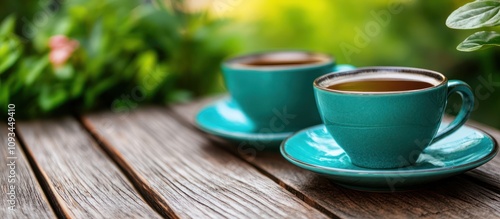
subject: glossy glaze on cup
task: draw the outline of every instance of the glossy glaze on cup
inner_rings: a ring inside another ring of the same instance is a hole
[[[271,132],[286,132],[295,131],[303,128],[321,123],[314,98],[313,89],[311,85],[315,78],[330,72],[334,71],[335,65],[334,59],[326,55],[299,51],[283,51],[249,55],[228,60],[222,65],[225,84],[231,96],[241,109],[255,125],[256,129],[260,130],[265,129]],[[269,57],[274,58],[287,55],[293,58],[300,56],[311,57],[322,61],[314,63],[298,65],[252,66],[242,64],[254,59]]]
[[[379,67],[377,68],[368,68],[328,75],[319,78],[314,82],[316,99],[321,116],[328,131],[349,156],[353,164],[363,167],[372,168],[395,168],[414,164],[421,152],[433,141],[436,141],[451,133],[460,127],[468,117],[473,105],[473,94],[465,83],[458,81],[452,81],[448,82],[445,76],[439,73],[421,69],[388,67]],[[337,91],[325,89],[327,85],[343,79],[349,80],[353,78],[366,76],[371,77],[382,72],[393,72],[392,78],[396,74],[404,78],[408,77],[418,80],[428,80],[433,83],[433,87],[417,90],[394,92],[357,92]],[[448,95],[457,91],[465,97],[463,110],[455,121],[440,135],[436,136],[445,108]]]

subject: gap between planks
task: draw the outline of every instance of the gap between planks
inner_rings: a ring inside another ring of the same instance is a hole
[[[207,139],[215,145],[219,146],[224,150],[251,166],[259,172],[267,177],[276,183],[280,186],[293,194],[310,206],[315,208],[326,215],[331,218],[340,218],[339,216],[320,205],[314,200],[292,187],[288,185],[283,181],[276,176],[257,165],[247,158],[235,150],[233,145],[230,143],[212,136],[207,136]],[[191,121],[185,119],[172,109],[166,108],[170,113],[175,114],[174,118],[175,118],[182,123],[187,124],[192,128],[194,132],[198,133],[199,135],[206,136],[206,133],[198,129],[189,122]],[[278,153],[280,152],[274,151],[266,151],[265,153]]]
[[[123,174],[124,174],[147,203],[160,214],[165,217],[175,219],[179,218],[166,202],[158,196],[154,190],[149,183],[140,176],[128,162],[121,155],[114,147],[110,147],[107,145],[112,145],[105,139],[100,137],[97,132],[96,128],[86,119],[82,116],[78,116],[77,119],[97,143],[101,149],[119,168]]]
[[[4,205],[9,203],[5,200],[1,203],[0,215],[6,218],[55,218],[58,213],[53,211],[54,207],[48,199],[43,187],[39,182],[38,177],[32,167],[23,148],[22,142],[20,142],[18,136],[14,137],[15,146],[14,150],[14,158],[15,182],[7,181],[7,174],[0,178],[2,190],[6,193],[11,190],[6,188],[15,185],[15,193],[14,197],[15,205],[15,210],[11,211]],[[2,123],[0,126],[0,140],[1,140],[0,144],[2,147],[0,154],[0,161],[4,158],[10,162],[9,156],[13,155],[8,153],[11,149],[6,148],[8,135],[7,126]],[[0,172],[6,173],[9,172],[10,167],[2,162],[1,170],[8,170]]]
[[[219,161],[215,156],[208,160],[206,148],[201,146],[208,143],[206,139],[192,132],[193,130],[172,117],[172,113],[168,109],[156,107],[143,108],[124,116],[107,112],[95,115],[85,115],[81,120],[85,127],[101,141],[103,147],[111,153],[111,157],[116,157],[115,162],[124,166],[126,172],[138,172],[136,176],[144,176],[134,178],[139,184],[150,181],[156,190],[146,195],[161,196],[156,201],[165,199],[176,208],[176,213],[188,217],[198,215],[202,212],[211,212],[219,216],[237,213],[241,216],[248,217],[247,213],[254,214],[258,212],[275,217],[279,215],[291,213],[298,217],[307,214],[311,217],[322,217],[320,213],[306,204],[293,200],[296,197],[284,191],[276,190],[273,182],[268,185],[259,171],[253,166],[229,153],[220,153],[221,147],[210,147],[210,154],[218,156],[238,171],[245,171],[235,178],[234,172],[222,169],[221,173],[213,172],[206,176],[190,179],[196,181],[208,179],[207,185],[185,181],[186,185],[177,185],[179,178],[175,176],[181,171],[180,177],[185,177],[191,173],[183,171],[194,171],[190,168],[200,168],[206,172],[211,169],[199,164],[194,164],[192,159],[198,159],[195,163],[199,162],[217,166]],[[189,191],[179,194],[177,190],[190,187],[196,190],[214,189],[214,193],[208,192],[206,197],[193,194]],[[181,170],[163,169],[173,164],[169,162],[178,162],[183,158],[181,166],[176,166]],[[174,132],[178,131],[181,136],[174,135],[169,138],[157,130]],[[185,202],[190,200],[194,201],[190,206],[190,212],[178,201]],[[253,190],[247,187],[254,183],[261,185],[260,189],[265,189],[267,193],[260,192],[258,187],[250,186]],[[211,185],[215,179],[222,184],[229,184],[229,188],[222,185]],[[142,145],[149,145],[148,150],[136,150]],[[231,198],[236,190],[244,195],[245,199],[239,195]],[[150,158],[155,165],[147,164],[140,164]],[[186,144],[177,140],[185,138],[192,142]],[[231,199],[229,203],[221,199],[227,196]],[[159,179],[155,172],[166,174]],[[291,212],[276,213],[283,210],[279,208],[287,209]],[[268,207],[279,207],[276,212]],[[168,179],[169,174],[174,174],[173,179]],[[178,195],[187,195],[190,197],[174,197]],[[108,121],[113,128],[107,129]],[[197,196],[203,200],[192,200]],[[214,195],[222,195],[214,200]],[[229,206],[216,206],[223,203]],[[161,138],[163,142],[159,143],[157,138]],[[134,141],[138,141],[143,144],[138,145]],[[259,175],[249,176],[255,172]],[[166,156],[158,156],[159,152]],[[194,136],[189,139],[184,136]],[[280,203],[276,198],[286,203]],[[180,127],[174,129],[173,125]],[[232,188],[237,185],[239,189]],[[186,155],[180,156],[179,152]],[[225,173],[225,179],[221,181]],[[267,194],[267,198],[261,196]],[[150,120],[154,117],[159,119]],[[192,153],[189,157],[187,153]],[[131,129],[135,129],[132,133]]]
[[[226,141],[210,135],[197,128],[194,124],[194,115],[193,109],[198,110],[200,106],[205,105],[210,100],[221,98],[221,96],[216,96],[218,97],[198,100],[196,103],[188,103],[192,106],[184,112],[188,114],[192,115],[190,119],[185,116],[178,113],[178,110],[175,109],[176,106],[170,107],[166,107],[166,110],[175,115],[174,118],[180,122],[187,125],[195,132],[206,137],[210,141],[215,145],[221,146],[221,148],[230,153],[244,162],[248,164],[257,170],[257,171],[266,176],[283,188],[300,199],[310,206],[318,210],[326,215],[331,218],[339,219],[343,217],[329,210],[322,205],[318,203],[313,199],[300,191],[294,187],[281,180],[279,177],[274,175],[270,172],[250,160],[237,151],[232,143]],[[279,151],[264,151],[264,153],[279,153]],[[182,107],[184,105],[176,105]]]
[[[53,119],[25,122],[19,122],[19,136],[22,141],[23,148],[30,160],[33,170],[38,174],[39,182],[43,185],[45,193],[51,199],[51,203],[60,218],[101,218],[108,217],[159,218],[158,212],[154,211],[136,192],[133,187],[119,169],[103,152],[77,120],[71,117],[62,117],[57,120]]]
[[[66,219],[71,218],[69,213],[67,209],[62,205],[61,206],[61,201],[55,193],[53,188],[49,182],[47,177],[43,170],[37,165],[32,153],[27,147],[22,137],[18,137],[19,143],[33,172],[34,172],[35,176],[41,187],[45,196],[49,199],[49,203],[51,207],[54,211],[58,218]],[[19,132],[20,131],[16,130],[16,135],[19,136]]]

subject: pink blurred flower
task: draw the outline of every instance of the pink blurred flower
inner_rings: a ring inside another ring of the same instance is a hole
[[[79,46],[79,42],[76,40],[69,39],[69,38],[63,35],[54,35],[56,36],[52,36],[49,40],[49,49],[50,47],[49,59],[54,68],[56,68],[60,67],[65,64],[68,59],[70,58],[73,53]]]

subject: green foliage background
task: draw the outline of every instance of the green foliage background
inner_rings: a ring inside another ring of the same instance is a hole
[[[146,102],[163,103],[175,101],[185,101],[197,96],[225,91],[219,72],[220,61],[229,56],[253,52],[281,49],[300,49],[324,52],[334,55],[339,63],[348,63],[358,66],[384,65],[420,67],[439,71],[454,79],[460,79],[469,83],[476,93],[477,103],[473,118],[481,122],[500,127],[500,72],[500,52],[496,48],[470,53],[456,51],[456,46],[475,31],[453,30],[446,27],[445,22],[450,13],[470,1],[464,0],[434,1],[400,0],[382,0],[360,1],[328,0],[309,1],[295,0],[203,0],[154,2],[135,0],[66,0],[42,22],[36,16],[52,1],[18,0],[0,2],[0,16],[5,24],[0,30],[0,107],[14,102],[24,115],[34,117],[99,108],[110,108],[117,111],[126,110]],[[47,60],[47,39],[54,34],[63,34],[80,41],[81,47],[68,63],[64,72],[54,72]],[[355,43],[360,32],[366,32],[370,25],[378,25],[379,29],[369,36],[365,45]],[[36,33],[29,37],[23,31],[27,23],[37,21],[42,25],[37,25]],[[453,114],[457,112],[458,97],[453,97],[447,112]],[[356,50],[350,55],[342,50],[341,44],[354,46]],[[390,13],[391,4],[399,4],[402,12]],[[203,10],[199,11],[185,7],[186,3],[200,6]],[[389,13],[390,18],[382,23],[377,15]],[[5,19],[10,15],[16,16],[14,20]]]
[[[0,3],[20,10],[1,13],[4,18],[0,30],[0,105],[5,106],[9,103],[14,103],[19,117],[37,117],[62,113],[80,112],[96,108],[110,108],[116,111],[130,110],[141,103],[152,102],[165,103],[175,101],[184,101],[196,96],[220,90],[211,82],[217,80],[220,61],[237,47],[231,45],[231,34],[225,33],[225,21],[218,19],[208,19],[204,13],[186,13],[181,5],[159,3],[153,4],[137,0],[57,0],[55,1],[33,1]],[[48,56],[49,52],[48,43],[49,37],[61,34],[79,41],[80,46],[65,65],[59,69],[54,69],[49,62]],[[32,9],[21,9],[20,5],[30,5]]]
[[[337,0],[312,1],[289,0],[255,1],[237,1],[231,6],[223,8],[227,16],[235,18],[243,32],[244,52],[274,49],[294,48],[324,52],[334,55],[339,63],[348,63],[358,66],[372,66],[379,65],[419,67],[439,71],[451,78],[463,80],[470,84],[476,94],[476,106],[471,118],[500,128],[500,61],[500,51],[495,48],[469,53],[457,51],[456,46],[475,31],[454,30],[447,27],[445,21],[450,13],[471,0],[435,1],[400,0],[349,1]],[[366,28],[372,22],[379,23],[380,32],[369,38],[369,42],[364,47],[358,46],[359,50],[351,55],[345,54],[339,44],[343,43],[356,46],[356,37],[360,30],[366,33]],[[399,4],[402,12],[395,14],[390,12],[390,20],[383,25],[373,14],[388,12],[392,4]],[[447,113],[456,115],[461,98],[453,96],[449,101]]]

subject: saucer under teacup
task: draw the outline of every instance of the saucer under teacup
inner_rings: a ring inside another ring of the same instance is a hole
[[[418,158],[415,165],[394,169],[369,169],[356,166],[351,163],[349,158],[327,131],[324,125],[319,125],[300,131],[283,141],[280,149],[283,156],[289,161],[295,165],[327,177],[339,185],[353,189],[367,191],[394,191],[415,189],[427,183],[439,180],[462,173],[482,165],[492,159],[498,151],[498,145],[492,137],[481,131],[470,127],[464,126],[452,134],[439,141],[428,146]],[[442,123],[440,127],[446,127]]]
[[[257,128],[252,122],[241,110],[235,102],[230,97],[226,97],[206,106],[199,111],[196,117],[196,125],[202,130],[208,133],[231,141],[240,142],[246,142],[250,146],[262,147],[261,146],[277,148],[284,139],[290,136],[294,132],[285,132],[273,131],[271,127],[265,127]]]

